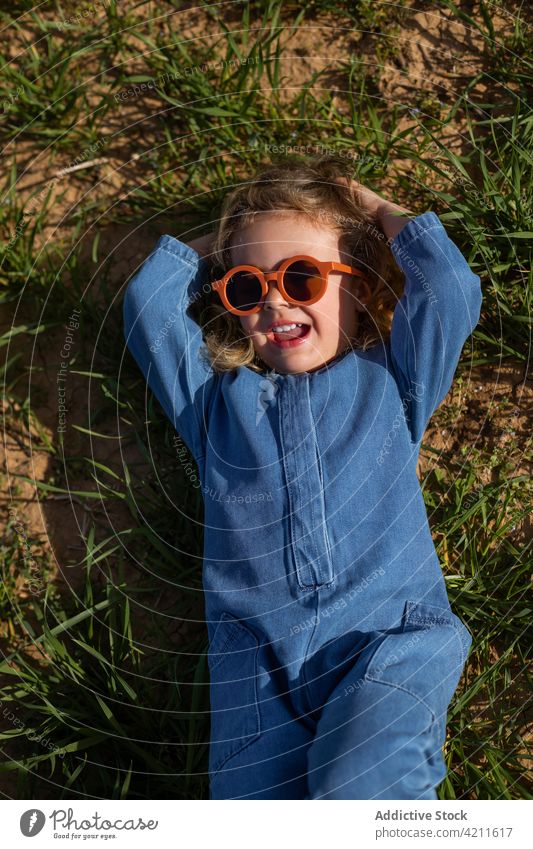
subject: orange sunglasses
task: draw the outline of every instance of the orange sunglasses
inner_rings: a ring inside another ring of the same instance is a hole
[[[308,255],[297,255],[283,261],[278,271],[267,273],[252,265],[241,265],[233,267],[220,279],[212,283],[212,289],[216,291],[226,309],[235,315],[246,315],[261,311],[262,302],[268,293],[268,280],[275,279],[282,297],[289,303],[308,306],[318,301],[325,293],[328,283],[328,275],[332,270],[351,274],[362,278],[362,282],[370,296],[370,288],[362,271],[341,263],[320,261]]]

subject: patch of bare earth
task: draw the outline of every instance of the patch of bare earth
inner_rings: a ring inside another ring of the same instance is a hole
[[[377,96],[393,107],[397,103],[417,106],[422,91],[444,106],[452,102],[472,76],[486,68],[480,36],[443,9],[417,10],[413,4],[397,32],[386,36],[341,25],[333,15],[307,21],[292,35],[287,25],[282,33],[281,98],[289,101],[317,70],[327,69],[315,84],[315,89],[337,90],[334,104],[346,113],[346,77],[338,71],[337,62],[356,55],[372,75]],[[79,561],[84,552],[84,537],[92,520],[103,529],[127,528],[131,520],[127,508],[119,501],[102,503],[74,495],[74,491],[97,490],[94,480],[77,473],[68,480],[70,495],[44,494],[31,481],[46,483],[57,468],[58,458],[45,449],[47,442],[56,444],[58,417],[55,377],[65,328],[60,328],[37,343],[30,356],[28,338],[14,339],[10,353],[22,352],[28,365],[39,365],[31,371],[31,408],[35,423],[28,431],[22,424],[20,410],[3,407],[6,418],[1,450],[3,494],[0,498],[0,522],[5,529],[11,508],[17,512],[36,559],[47,557],[50,578],[65,594],[81,592],[83,573]],[[141,155],[161,142],[161,128],[153,115],[166,107],[158,99],[145,95],[122,102],[108,114],[102,137],[106,141],[80,171],[71,173],[73,154],[40,149],[28,138],[7,145],[4,151],[4,176],[15,154],[19,173],[19,202],[27,200],[33,191],[46,187],[55,176],[68,169],[55,184],[51,212],[36,245],[37,251],[51,241],[66,240],[71,229],[70,216],[85,195],[99,200],[105,210],[150,176],[150,168]],[[429,426],[424,441],[446,453],[458,453],[463,445],[497,450],[514,458],[516,475],[530,471],[530,428],[526,414],[531,405],[531,384],[520,365],[509,364],[499,367],[478,367],[456,382]],[[226,41],[207,12],[193,7],[162,13],[155,4],[122,4],[124,12],[130,7],[165,34],[176,34],[190,46],[197,40],[212,40],[212,59],[224,58]],[[112,280],[117,292],[154,246],[154,231],[144,223],[139,227],[122,225],[102,230],[99,254],[116,258]],[[64,452],[72,455],[87,450],[87,439],[71,426],[87,426],[88,379],[71,373],[68,379],[68,430]],[[123,447],[115,416],[99,423],[98,430],[113,438],[92,440],[93,458],[121,473],[124,458],[129,465],[143,461],[134,446]],[[442,140],[458,154],[468,145],[465,123],[459,118],[443,129]],[[128,71],[143,72],[145,46],[133,30],[129,36]],[[87,75],[94,78],[88,90],[88,104],[94,108],[108,81],[99,79],[97,60],[87,59]],[[383,181],[383,191],[394,200],[394,173],[408,173],[412,163],[396,161]],[[512,33],[514,19],[502,9],[493,10],[499,35]],[[397,129],[413,128],[408,140],[417,145],[418,135],[414,114],[406,110]],[[237,25],[241,15],[224,3],[220,14]],[[13,314],[3,308],[1,333],[11,326]],[[488,467],[480,471],[480,482],[488,484],[496,472]],[[421,476],[435,460],[420,458],[418,470]],[[30,26],[22,32],[27,42],[38,37]],[[9,779],[0,783],[0,792],[14,792]],[[504,99],[506,94],[496,83],[490,93]],[[87,261],[90,232],[84,239],[83,260]],[[390,50],[378,58],[385,39],[390,41]],[[480,85],[475,97],[482,100],[488,91]],[[531,524],[523,523],[523,538],[531,534]],[[21,600],[28,591],[21,579],[19,589]],[[261,84],[267,97],[269,84],[265,74]],[[14,39],[9,47],[13,59],[18,49]],[[98,273],[91,284],[98,290]],[[125,572],[134,581],[135,570]],[[8,646],[17,648],[16,638]],[[251,21],[257,28],[260,18]]]

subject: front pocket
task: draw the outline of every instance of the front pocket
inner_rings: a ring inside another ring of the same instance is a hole
[[[215,629],[208,653],[210,676],[211,725],[209,755],[209,770],[212,776],[231,758],[260,736],[260,718],[257,700],[257,653],[259,649],[259,640],[252,630],[239,620],[227,612],[223,612]]]
[[[448,625],[454,627],[458,635],[460,641],[463,664],[466,662],[472,644],[473,638],[471,633],[461,620],[451,609],[433,605],[423,602],[418,602],[408,601],[406,604],[404,620],[406,627],[427,627],[435,624]]]
[[[435,721],[445,715],[462,673],[472,639],[471,634],[460,620],[450,609],[421,602],[407,601],[401,629],[395,633],[382,633],[379,644],[366,668],[365,678],[401,688],[425,704]]]

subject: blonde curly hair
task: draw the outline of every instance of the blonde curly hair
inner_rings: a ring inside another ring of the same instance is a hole
[[[256,212],[287,210],[305,215],[314,223],[321,222],[339,232],[339,248],[349,255],[350,264],[365,271],[372,294],[359,318],[358,337],[350,340],[348,347],[366,349],[379,342],[386,341],[389,336],[394,308],[403,291],[404,278],[376,221],[361,205],[354,190],[335,182],[338,177],[352,178],[353,165],[339,155],[329,153],[310,156],[287,154],[277,161],[261,167],[252,178],[244,181],[224,198],[211,254],[205,257],[210,267],[210,283],[219,278],[232,266],[230,242],[233,236],[242,228],[253,222]],[[245,335],[239,318],[226,310],[215,291],[201,295],[191,309],[191,314],[203,330],[204,346],[201,353],[216,372],[225,372],[244,366],[262,373],[268,368],[256,352],[251,338]]]

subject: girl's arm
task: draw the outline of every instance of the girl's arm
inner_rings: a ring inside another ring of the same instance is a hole
[[[180,433],[197,462],[205,455],[205,414],[213,386],[213,369],[198,355],[203,342],[201,329],[188,313],[189,307],[199,298],[208,279],[208,264],[193,248],[169,235],[162,235],[154,249],[128,284],[125,294],[123,307],[124,329],[126,343],[148,383],[176,430]]]
[[[465,343],[479,322],[482,300],[481,280],[471,269],[459,249],[449,237],[436,212],[427,211],[408,222],[391,242],[390,247],[395,259],[405,276],[404,292],[394,310],[389,346],[391,360],[414,443],[421,441],[429,419],[449,391]]]
[[[449,237],[437,214],[431,210],[415,217],[406,209],[387,201],[356,183],[355,188],[387,238],[392,254],[405,276],[405,290],[394,310],[390,339],[386,347],[414,443],[421,441],[429,419],[450,389],[464,344],[478,323],[482,304],[482,290],[479,276],[473,273],[459,249]]]
[[[198,237],[186,243],[185,244],[197,251],[200,256],[204,257],[210,253],[211,247],[216,234],[213,231],[203,236]]]
[[[338,177],[335,181],[343,185],[350,185],[356,194],[358,201],[374,218],[386,237],[391,241],[415,215],[405,208],[387,200],[355,180],[348,181],[342,177]]]

